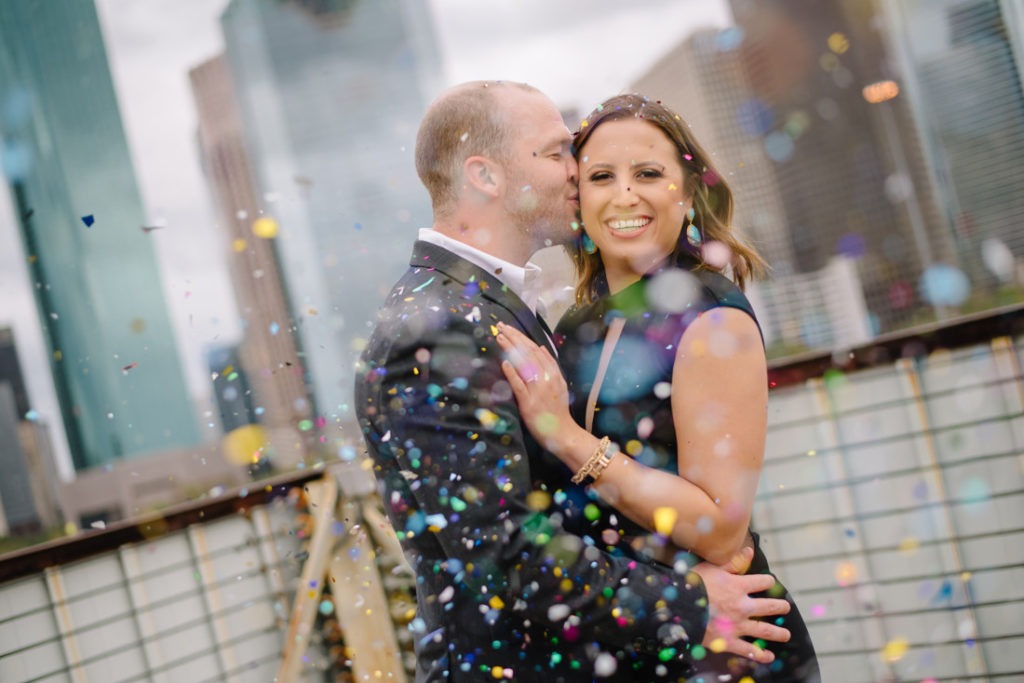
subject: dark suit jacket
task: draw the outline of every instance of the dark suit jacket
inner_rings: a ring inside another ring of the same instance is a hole
[[[701,642],[706,624],[706,594],[699,577],[626,556],[609,554],[581,532],[580,507],[564,506],[565,499],[588,495],[570,482],[571,472],[530,437],[521,423],[515,400],[499,366],[503,355],[495,339],[497,321],[516,326],[540,344],[548,343],[540,322],[515,294],[489,273],[433,244],[416,242],[410,269],[389,294],[356,374],[356,407],[388,513],[417,575],[418,614],[413,626],[417,655],[417,681],[494,681],[496,672],[520,682],[591,681],[599,673],[602,680],[675,680],[686,675],[689,645]]]

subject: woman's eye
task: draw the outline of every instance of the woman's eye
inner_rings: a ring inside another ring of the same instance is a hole
[[[611,174],[606,172],[596,172],[590,175],[590,180],[593,182],[597,182],[607,180],[611,178]]]
[[[650,179],[661,178],[662,174],[659,170],[655,169],[642,169],[637,173],[637,177],[642,178]]]

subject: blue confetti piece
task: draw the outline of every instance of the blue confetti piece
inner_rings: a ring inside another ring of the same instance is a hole
[[[836,252],[850,258],[858,258],[866,255],[866,245],[863,236],[857,233],[848,233],[843,235],[837,240],[836,247]]]
[[[412,290],[415,293],[420,291],[429,285],[434,281],[435,277],[433,275],[430,279],[418,286]]]
[[[930,604],[937,605],[946,602],[952,602],[953,594],[953,587],[951,582],[947,579],[942,584],[940,588],[932,599]]]
[[[919,283],[919,290],[924,300],[932,305],[956,307],[964,303],[970,295],[970,281],[964,273],[955,267],[944,264],[936,264],[928,268],[923,274]]]
[[[95,221],[94,215],[91,214],[80,217],[82,221],[86,226],[91,228]]]
[[[752,137],[760,137],[769,133],[774,125],[775,117],[773,110],[765,103],[757,99],[750,99],[738,106],[735,112],[736,122],[743,132]]]

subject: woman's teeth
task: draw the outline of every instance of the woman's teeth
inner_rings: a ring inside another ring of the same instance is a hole
[[[651,219],[649,218],[636,218],[634,219],[609,221],[608,225],[612,230],[620,232],[636,232],[650,223]]]

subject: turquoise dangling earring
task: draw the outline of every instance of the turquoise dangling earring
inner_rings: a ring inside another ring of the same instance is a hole
[[[582,238],[582,245],[585,252],[589,254],[594,254],[597,250],[596,246],[587,233],[583,233]]]
[[[703,237],[700,228],[692,222],[695,216],[695,210],[691,207],[687,213],[688,223],[686,230],[686,235],[687,241],[693,248],[698,248],[702,245]]]

